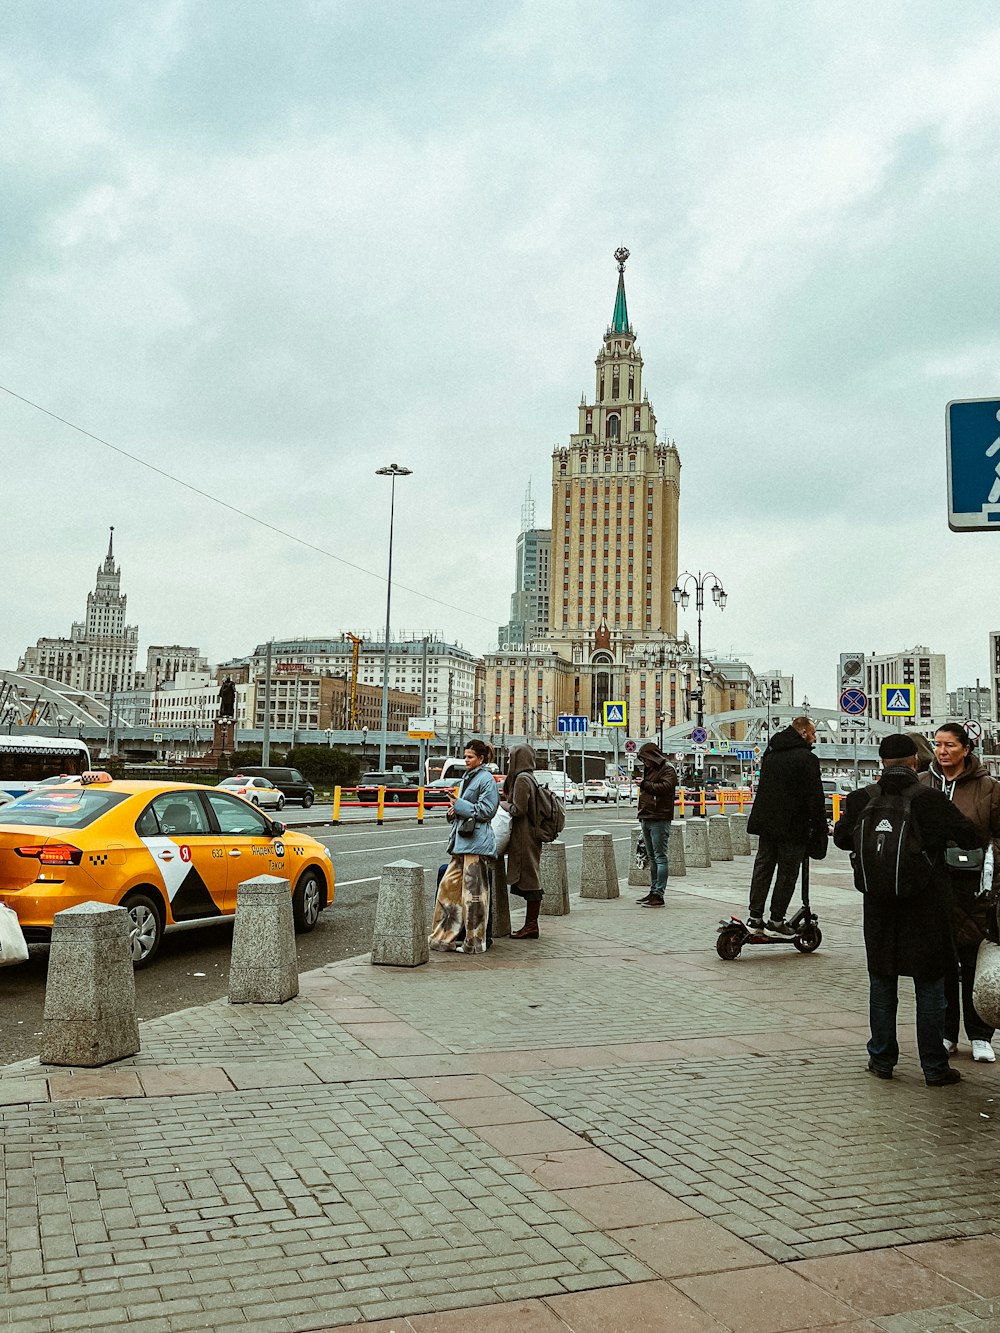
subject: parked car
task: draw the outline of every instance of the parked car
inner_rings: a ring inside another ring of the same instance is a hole
[[[91,901],[124,907],[128,914],[133,965],[138,969],[153,961],[166,930],[177,924],[233,918],[239,882],[264,872],[289,880],[296,929],[309,932],[334,896],[334,873],[327,847],[300,831],[286,837],[284,826],[229,790],[179,783],[114,781],[105,773],[94,773],[75,783],[33,789],[0,810],[0,900],[15,911],[27,942],[48,942],[55,913]]]
[[[614,793],[608,782],[602,779],[589,779],[584,784],[584,801],[602,801],[607,804],[614,799]]]
[[[379,787],[385,787],[385,803],[417,803],[417,783],[409,776],[401,772],[387,772],[371,771],[363,774],[357,789],[357,799],[359,804],[377,804]]]
[[[315,800],[315,788],[301,773],[298,769],[284,766],[253,766],[244,768],[240,771],[247,776],[259,776],[267,779],[280,790],[286,802],[300,802],[304,809],[311,807]]]
[[[424,790],[424,805],[447,805],[455,796],[460,786],[460,780],[449,778],[442,778],[425,785]]]
[[[254,805],[279,811],[284,807],[285,799],[281,791],[266,778],[241,775],[237,775],[219,782],[218,787],[232,792],[249,801]]]

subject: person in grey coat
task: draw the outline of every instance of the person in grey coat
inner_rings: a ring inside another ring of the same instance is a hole
[[[448,847],[450,859],[439,886],[429,943],[432,949],[470,953],[486,952],[490,904],[489,871],[496,854],[496,843],[491,824],[499,806],[499,790],[496,780],[486,765],[494,755],[488,743],[474,739],[467,743],[464,754],[466,770],[458,795],[449,805],[446,816],[452,826]]]

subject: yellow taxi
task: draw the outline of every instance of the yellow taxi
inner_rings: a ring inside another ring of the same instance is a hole
[[[238,884],[265,873],[289,879],[296,930],[312,931],[322,910],[334,901],[334,873],[328,849],[315,839],[271,819],[245,799],[224,790],[190,784],[112,780],[107,773],[90,773],[63,785],[38,787],[0,809],[0,901],[15,910],[27,942],[48,941],[55,912],[92,900],[128,909],[133,962],[137,969],[150,963],[159,949],[165,928],[184,922],[229,918],[235,913]]]

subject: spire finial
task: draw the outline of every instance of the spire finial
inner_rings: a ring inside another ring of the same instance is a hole
[[[617,262],[619,275],[617,292],[611,328],[613,333],[629,333],[629,327],[624,282],[624,274],[625,264],[631,254],[626,247],[621,246],[614,253],[614,257]]]
[[[108,550],[103,567],[105,572],[114,572],[113,542],[114,526],[111,524],[110,529]]]

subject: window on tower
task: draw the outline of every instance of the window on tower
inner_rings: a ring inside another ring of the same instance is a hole
[[[620,417],[618,413],[608,413],[606,430],[607,438],[617,440],[620,436]]]

